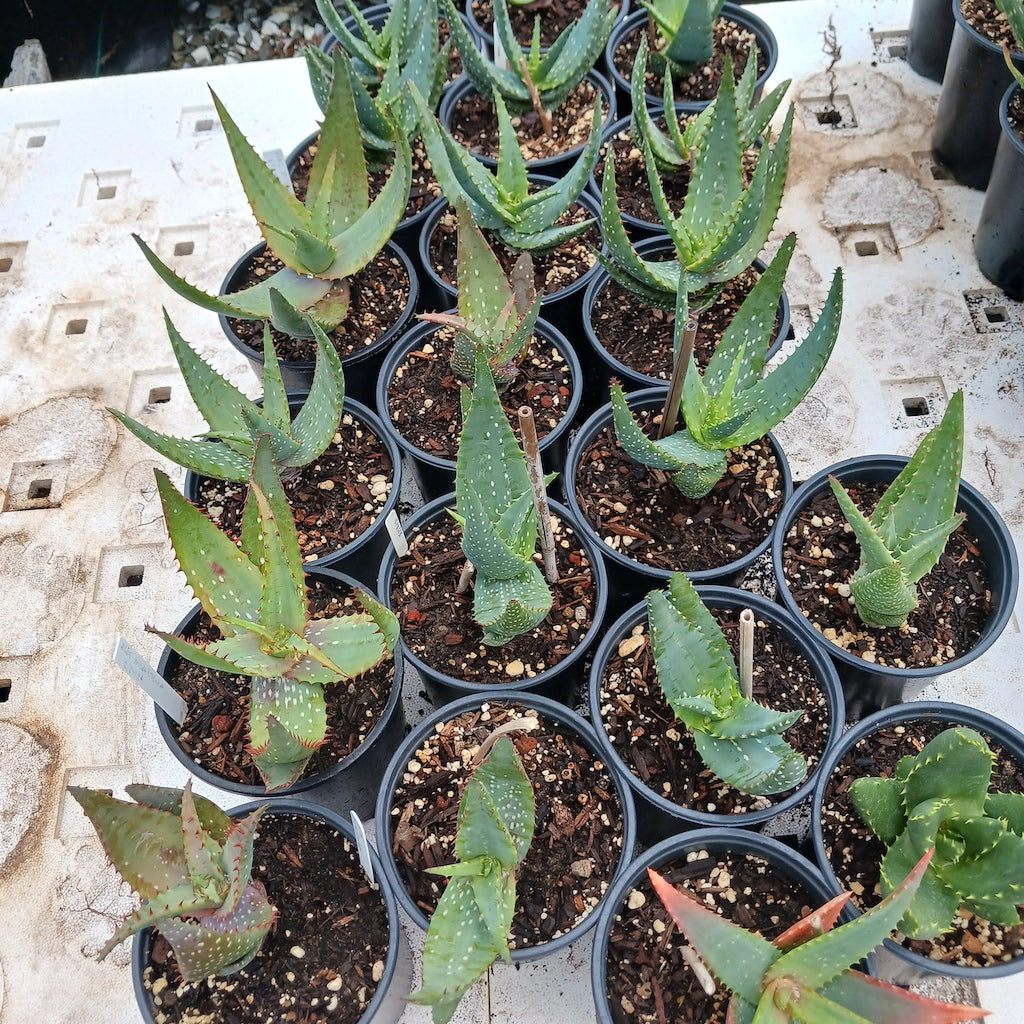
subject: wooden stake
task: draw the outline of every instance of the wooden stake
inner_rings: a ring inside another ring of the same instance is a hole
[[[748,699],[752,699],[753,650],[754,642],[754,616],[752,610],[744,608],[739,615],[740,636],[739,653],[739,671],[740,689],[743,696]]]
[[[667,395],[657,436],[658,440],[665,438],[674,432],[680,404],[684,382],[698,327],[697,320],[692,316],[683,326],[679,347],[675,357]]]
[[[467,591],[470,581],[474,572],[474,567],[472,562],[467,559],[460,574],[456,589],[456,593],[462,594]]]
[[[555,557],[553,532],[551,527],[549,510],[534,418],[532,410],[529,406],[520,406],[518,413],[524,450],[538,522],[545,580],[551,585],[558,581],[558,573]]]

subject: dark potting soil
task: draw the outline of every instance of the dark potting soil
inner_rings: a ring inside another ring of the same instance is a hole
[[[1024,143],[1024,92],[1019,90],[1012,96],[1008,106],[1007,116],[1010,125],[1018,138]]]
[[[918,584],[919,604],[902,627],[866,627],[860,622],[850,598],[849,581],[860,564],[860,548],[830,489],[824,490],[802,510],[788,532],[783,549],[783,568],[786,584],[802,612],[827,639],[870,663],[906,668],[938,666],[963,655],[976,644],[992,610],[987,569],[967,520],[949,539],[938,563]],[[885,489],[885,484],[859,486],[846,480],[842,481],[863,513],[869,514]]]
[[[564,30],[581,16],[586,7],[586,0],[534,0],[527,4],[508,4],[510,20],[516,39],[525,47],[529,46],[533,37],[535,20],[540,19],[540,46],[549,47]],[[472,0],[472,11],[477,24],[487,33],[493,33],[494,15],[493,0]]]
[[[645,565],[665,570],[690,572],[723,567],[755,549],[768,535],[784,500],[782,472],[767,438],[728,452],[728,470],[705,498],[694,500],[684,497],[663,473],[634,462],[620,446],[609,423],[581,453],[575,480],[571,482],[585,519],[608,546]],[[636,417],[651,437],[661,410]]]
[[[333,1024],[356,1024],[375,994],[387,957],[389,940],[387,910],[381,895],[367,883],[354,847],[327,823],[271,810],[261,820],[254,846],[253,879],[261,883],[279,915],[255,959],[238,973],[194,983],[182,983],[168,943],[157,933],[148,965],[144,968],[144,981],[163,1022],[218,1022],[222,1024],[277,1024],[288,1021],[321,1021]]]
[[[187,718],[180,727],[172,722],[172,729],[185,753],[202,768],[236,783],[261,786],[263,781],[249,751],[249,701],[252,678],[201,667],[183,658],[178,658],[176,668],[166,677],[169,684],[188,704]],[[327,741],[313,754],[303,774],[304,779],[327,770],[342,761],[359,746],[381,718],[393,688],[394,662],[389,658],[373,670],[349,682],[338,682],[325,687],[328,724]],[[307,579],[310,613],[314,619],[358,612],[359,606],[347,588],[337,589],[322,579]],[[183,635],[201,645],[221,637],[207,615],[201,612],[194,630]]]
[[[725,1024],[729,993],[720,986],[709,996],[679,953],[685,943],[645,874],[620,908],[611,929],[606,962],[608,1008],[616,1024]],[[665,864],[656,869],[673,885],[685,888],[720,915],[772,940],[816,907],[801,879],[792,877],[780,866],[751,855],[698,852]]]
[[[1007,18],[999,10],[994,0],[960,0],[960,7],[966,21],[980,34],[999,46],[1006,45],[1014,52],[1020,52],[1020,48],[1014,37]]]
[[[483,629],[472,618],[473,590],[472,582],[464,594],[455,592],[466,560],[460,546],[461,530],[448,513],[444,513],[420,529],[410,541],[409,554],[397,560],[391,586],[391,606],[399,619],[402,637],[409,650],[436,670],[465,681],[499,685],[534,676],[560,662],[575,649],[592,626],[597,597],[590,562],[567,522],[552,517],[559,580],[550,587],[554,605],[539,626],[497,648],[482,644]]]
[[[494,701],[458,716],[430,734],[408,765],[392,798],[393,852],[403,883],[419,907],[430,917],[446,884],[446,878],[425,872],[425,868],[453,862],[459,798],[471,771],[472,752],[496,727],[509,720],[533,715],[540,721],[537,728],[509,733],[533,786],[536,805],[534,839],[518,872],[516,907],[510,938],[512,948],[533,947],[567,932],[596,908],[623,855],[623,813],[610,775],[604,765],[571,728],[562,726],[530,709],[529,703]]]
[[[369,428],[344,412],[333,442],[320,457],[282,483],[293,512],[303,558],[307,561],[340,550],[360,537],[374,522],[386,504],[394,481],[394,469],[383,441]],[[239,537],[248,484],[200,478],[197,503],[221,529],[234,538]]]
[[[442,459],[456,460],[461,426],[461,388],[472,383],[456,375],[450,365],[455,331],[441,327],[417,349],[413,350],[397,369],[388,389],[388,404],[392,422],[403,437],[420,450]],[[518,374],[500,394],[502,406],[521,445],[518,409],[523,406],[532,407],[538,438],[542,440],[560,424],[572,398],[572,379],[565,360],[551,343],[534,334]]]
[[[706,766],[697,751],[691,732],[677,720],[659,685],[648,627],[644,619],[621,642],[602,675],[600,698],[602,723],[616,751],[638,779],[664,798],[690,810],[725,815],[760,810],[787,796],[792,790],[769,797],[745,795],[717,778]],[[827,744],[830,724],[827,699],[805,657],[789,643],[783,629],[758,618],[754,638],[753,699],[779,712],[802,710],[804,715],[784,733],[784,739],[806,758],[809,773],[819,762]],[[728,639],[734,658],[739,657],[739,612],[714,608],[710,610]]]
[[[348,314],[329,336],[342,358],[372,346],[390,329],[398,323],[409,301],[410,285],[405,266],[398,257],[383,249],[365,268],[349,278],[350,302]],[[314,362],[316,357],[316,339],[294,338],[272,329],[275,352],[280,360]],[[237,284],[238,290],[257,284],[283,265],[265,249],[252,260],[241,280]],[[261,354],[263,349],[263,320],[230,320],[231,329],[238,338],[250,348]]]
[[[821,825],[826,856],[841,885],[852,892],[852,900],[862,911],[881,901],[880,864],[887,848],[861,820],[849,797],[849,787],[857,777],[893,777],[900,757],[917,755],[927,743],[944,730],[960,723],[935,720],[925,720],[884,727],[859,742],[844,755],[827,781],[822,804]],[[997,926],[963,909],[956,914],[951,931],[931,940],[900,939],[903,946],[925,957],[943,963],[974,967],[986,966],[1024,955],[1024,924],[1013,927]],[[984,737],[995,755],[990,792],[1024,793],[1024,767],[988,735]]]

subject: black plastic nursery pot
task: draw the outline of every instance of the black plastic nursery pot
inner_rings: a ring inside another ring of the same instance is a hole
[[[417,307],[419,295],[419,281],[414,264],[405,251],[390,240],[382,251],[407,279],[409,293],[405,304],[396,322],[375,336],[363,339],[360,347],[342,357],[346,386],[346,396],[368,405],[372,404],[375,381],[386,352],[407,328]],[[290,392],[308,391],[311,385],[315,361],[286,359],[278,357],[285,389]],[[241,339],[232,328],[233,319],[219,315],[221,327],[231,344],[245,356],[258,379],[262,380],[263,370],[262,350],[257,350]],[[263,241],[247,252],[233,265],[220,289],[222,296],[238,290],[253,259],[261,255],[266,247]],[[351,279],[353,293],[358,287],[358,281]]]
[[[455,460],[435,454],[418,445],[396,426],[394,407],[396,393],[402,390],[401,370],[412,360],[439,359],[448,365],[450,346],[434,341],[439,326],[422,322],[409,331],[392,349],[385,360],[377,382],[376,403],[381,420],[406,458],[424,501],[430,501],[454,491]],[[524,396],[524,402],[533,407],[539,428],[546,430],[538,443],[546,472],[562,473],[570,429],[583,397],[584,378],[580,360],[562,333],[540,318],[534,330],[535,339],[540,339],[552,347],[558,361],[566,367],[570,394],[559,406],[557,422],[551,416],[551,409],[540,406]],[[529,354],[521,373],[525,387],[530,385]],[[561,491],[560,474],[548,490],[557,497]],[[443,350],[434,354],[422,352],[425,344],[434,345]],[[453,423],[453,443],[457,441],[460,422]],[[502,401],[507,406],[516,399],[503,392]]]
[[[624,780],[603,763],[592,725],[567,706],[535,694],[499,687],[486,697],[471,693],[439,709],[415,727],[396,752],[381,782],[375,817],[376,845],[383,862],[386,885],[395,892],[400,906],[420,929],[428,929],[429,899],[436,902],[445,883],[434,874],[428,898],[423,890],[428,878],[416,879],[416,866],[404,858],[400,867],[394,851],[416,834],[431,843],[432,857],[440,863],[452,862],[459,791],[471,773],[469,754],[501,721],[534,716],[539,727],[511,734],[533,784],[537,804],[535,838],[518,874],[517,915],[512,931],[516,947],[510,952],[513,963],[538,960],[574,944],[594,926],[604,892],[631,865],[636,835],[636,816],[631,793]],[[396,808],[396,791],[409,785],[425,765],[437,783],[430,791],[443,797],[446,808],[414,807],[411,820]],[[538,912],[527,908],[538,903],[551,920],[531,929],[534,942],[523,938],[522,918]],[[572,752],[567,765],[551,772],[536,764],[558,748]],[[554,904],[568,900],[576,905],[567,915]],[[567,812],[578,825],[561,820]],[[589,874],[579,861],[590,863]]]
[[[400,651],[396,648],[390,663],[384,662],[388,689],[374,701],[383,707],[376,722],[359,743],[340,760],[331,761],[325,756],[323,766],[311,761],[302,777],[286,788],[268,794],[262,784],[248,784],[210,770],[196,762],[182,746],[179,737],[182,730],[162,708],[153,704],[158,728],[170,752],[195,777],[218,789],[254,799],[271,800],[276,804],[301,792],[319,806],[325,805],[346,813],[352,811],[367,819],[372,815],[380,776],[405,732],[405,713],[401,697],[404,672]],[[354,579],[331,569],[318,568],[306,571],[309,583],[320,580],[344,592],[368,589]],[[183,658],[165,645],[156,670],[165,680],[169,680]],[[179,636],[189,636],[199,627],[202,608],[197,603],[172,632]],[[212,731],[214,717],[231,706],[226,704],[205,708],[200,720]],[[351,734],[351,725],[328,719],[328,737],[344,728]],[[352,686],[374,685],[368,673],[354,681]],[[241,719],[244,736],[248,735],[247,704]],[[346,683],[334,683],[334,687],[345,687]],[[361,713],[357,705],[353,718]]]
[[[1019,110],[1024,110],[1024,95],[1015,84],[1004,95],[999,110],[1000,136],[978,227],[974,237],[974,249],[982,273],[1014,300],[1024,299],[1024,142],[1009,121],[1010,104],[1015,102]]]
[[[727,918],[738,920],[730,908],[743,907],[749,915],[757,900],[755,926],[768,938],[774,938],[806,913],[824,904],[832,894],[816,866],[786,845],[768,837],[741,829],[719,827],[698,829],[667,838],[642,853],[616,881],[606,895],[597,924],[591,961],[592,990],[599,1024],[625,1024],[662,1018],[681,1024],[725,1020],[725,995],[719,993],[716,1007],[683,964],[679,949],[685,945],[653,890],[647,874],[649,868],[661,873],[670,883],[711,899],[736,884],[733,900],[715,901]]]
[[[674,565],[662,567],[649,564],[630,553],[635,531],[629,525],[631,510],[620,502],[620,508],[601,497],[593,500],[583,492],[579,480],[581,463],[590,447],[607,431],[608,448],[617,455],[621,451],[615,438],[610,403],[595,411],[578,430],[570,446],[565,465],[565,499],[582,537],[588,538],[604,556],[609,578],[610,614],[617,615],[651,590],[665,586],[673,572],[684,571],[694,584],[737,585],[751,566],[769,547],[777,525],[774,521],[757,523],[759,538],[750,537],[745,550],[738,550],[720,565],[695,569],[686,552],[678,552]],[[792,491],[792,479],[788,461],[775,437],[770,432],[764,440],[777,468],[777,489],[774,493],[779,509]],[[660,414],[668,390],[663,387],[634,392],[627,396],[627,404],[634,414]],[[622,451],[623,464],[619,471],[625,480],[652,472],[629,459]],[[660,490],[664,500],[682,508],[684,500],[667,481]],[[673,513],[670,508],[664,515],[687,515],[682,511]],[[619,546],[613,545],[612,540],[620,540]]]
[[[913,0],[908,33],[906,59],[915,72],[937,83],[942,83],[954,27],[953,9],[950,0]]]
[[[987,187],[1000,135],[998,112],[1001,97],[1014,81],[1005,62],[1002,49],[968,24],[961,10],[960,0],[951,0],[955,25],[939,98],[931,140],[932,155],[962,184],[982,191]],[[1024,53],[1012,52],[1012,61],[1019,71],[1024,71]]]
[[[716,800],[721,806],[731,788],[723,783],[714,792],[709,785],[709,801],[705,809],[671,800],[667,774],[659,767],[658,760],[666,750],[668,759],[681,765],[688,757],[681,746],[687,731],[666,704],[660,711],[667,719],[658,725],[675,735],[648,737],[635,696],[647,691],[642,664],[654,658],[649,646],[646,602],[637,603],[611,624],[596,652],[589,672],[588,709],[605,759],[624,776],[632,788],[637,807],[640,839],[646,845],[694,828],[737,827],[758,831],[767,827],[789,835],[802,835],[807,829],[808,802],[823,758],[841,736],[845,722],[844,701],[838,676],[828,657],[800,631],[789,613],[778,604],[756,594],[727,587],[701,586],[696,589],[708,609],[738,613],[745,608],[753,610],[761,637],[765,637],[764,627],[772,627],[775,639],[759,640],[774,647],[787,643],[794,660],[802,656],[824,698],[824,708],[806,709],[809,721],[820,716],[825,721],[824,741],[810,757],[807,779],[780,797],[740,798],[737,807],[747,804],[746,809],[709,810]],[[621,676],[634,675],[608,689],[610,664],[618,657],[622,658]],[[628,730],[631,739],[626,743],[613,741],[610,729]],[[764,703],[765,696],[755,691],[754,699]],[[620,712],[624,705],[631,709],[624,717]],[[706,774],[702,766],[694,774]]]
[[[218,1019],[233,1019],[237,1006],[251,1005],[259,978],[269,975],[270,961],[283,962],[280,985],[271,989],[271,1010],[286,1014],[289,1000],[294,998],[296,974],[301,976],[304,993],[312,990],[314,1013],[335,1011],[340,989],[330,981],[343,969],[358,971],[356,990],[376,987],[361,1013],[354,1007],[344,1019],[361,1024],[396,1024],[403,1017],[412,983],[412,953],[399,917],[396,896],[384,878],[381,861],[370,845],[365,844],[373,880],[363,875],[353,828],[347,819],[323,807],[290,798],[275,802],[260,823],[256,841],[276,816],[309,820],[327,833],[333,856],[339,850],[350,856],[351,864],[344,872],[324,870],[330,865],[313,862],[309,853],[287,847],[295,860],[283,854],[267,857],[266,863],[254,856],[253,879],[264,881],[273,903],[277,885],[305,883],[331,891],[322,898],[337,898],[340,884],[358,888],[357,907],[328,906],[327,911],[354,910],[360,927],[354,931],[366,939],[376,931],[386,943],[384,958],[375,962],[352,960],[344,967],[339,953],[326,962],[317,962],[316,955],[324,923],[319,913],[313,921],[297,915],[287,900],[277,900],[278,922],[251,966],[223,980],[223,987],[229,990],[212,1008]],[[153,955],[158,929],[149,928],[135,935],[132,948],[132,978],[137,1004],[144,1021],[184,1019],[175,1014],[202,998],[202,989],[218,990],[218,979],[178,986],[161,975],[156,986],[146,978],[153,969]],[[254,811],[262,801],[252,801],[228,810],[238,818]],[[305,950],[301,958],[292,951],[297,945]],[[352,880],[362,877],[358,887]]]
[[[594,542],[587,537],[565,507],[557,502],[550,501],[551,514],[573,531],[582,551],[585,565],[572,564],[572,571],[578,576],[582,568],[588,568],[591,579],[587,590],[593,592],[593,606],[588,627],[576,640],[575,647],[560,660],[537,671],[525,665],[523,671],[514,676],[503,670],[496,659],[484,682],[456,677],[409,650],[408,622],[399,614],[403,637],[399,652],[421,676],[431,703],[437,708],[467,695],[486,700],[496,689],[541,695],[566,704],[571,702],[585,679],[583,665],[585,657],[597,640],[608,604],[608,583],[605,569]],[[423,506],[403,524],[404,535],[413,548],[418,535],[429,526],[451,520],[449,509],[455,509],[455,495],[450,493]],[[394,595],[397,554],[391,547],[381,565],[377,588],[383,602],[396,613]],[[466,607],[463,633],[479,632]],[[495,653],[495,659],[512,657],[507,646],[486,648]],[[427,562],[423,569],[433,575],[452,565],[450,561],[432,568]],[[436,647],[439,659],[445,657],[446,637]],[[465,560],[458,550],[454,568],[461,568]],[[455,600],[454,582],[449,600]],[[430,609],[423,609],[422,616],[430,616]],[[554,611],[548,615],[549,624],[554,616]]]
[[[1012,791],[1021,792],[1024,775],[1024,735],[995,715],[973,707],[937,701],[914,701],[876,711],[853,726],[830,751],[819,772],[813,798],[811,825],[814,856],[832,896],[855,884],[851,911],[856,914],[879,901],[877,867],[873,865],[870,877],[856,866],[866,857],[877,855],[877,865],[886,848],[862,822],[846,795],[851,780],[863,776],[890,775],[875,759],[884,756],[886,763],[898,756],[915,756],[929,739],[947,728],[961,726],[980,732],[999,757],[1009,757]],[[903,985],[939,974],[979,982],[1024,971],[1024,951],[1015,939],[1013,958],[975,967],[964,963],[965,950],[956,937],[939,937],[934,940],[898,941],[889,937],[875,955],[879,976]],[[975,954],[994,936],[989,930],[997,927],[979,918],[970,924],[970,934],[977,938]]]
[[[795,537],[794,523],[815,498],[829,491],[828,477],[833,474],[848,488],[856,483],[888,485],[909,461],[906,457],[887,455],[855,457],[824,468],[798,487],[780,514],[772,547],[773,568],[779,587],[779,600],[792,613],[800,628],[826,651],[836,664],[845,694],[848,719],[854,721],[872,712],[911,699],[938,676],[962,668],[981,656],[999,637],[1010,618],[1017,593],[1019,576],[1015,546],[1004,521],[988,500],[972,486],[961,480],[956,508],[967,516],[964,528],[974,540],[987,569],[991,609],[975,644],[945,662],[912,669],[872,662],[826,638],[810,619],[814,607],[809,599],[804,611],[794,596],[786,571],[784,556],[788,538]],[[832,588],[849,583],[836,576]],[[835,592],[823,600],[836,600]]]

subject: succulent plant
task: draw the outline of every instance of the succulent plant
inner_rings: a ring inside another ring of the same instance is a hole
[[[849,583],[858,618],[871,627],[898,627],[918,605],[917,582],[936,565],[948,538],[964,520],[964,514],[955,512],[962,462],[964,433],[963,394],[960,390],[953,395],[939,424],[926,434],[906,466],[884,492],[868,519],[862,514],[838,479],[830,478],[830,487],[861,548],[861,562]]]
[[[888,848],[881,864],[881,893],[886,896],[924,849],[936,848],[916,898],[899,925],[903,933],[912,938],[928,939],[952,929],[955,912],[961,907],[997,925],[1016,926],[1022,923],[1018,905],[1024,902],[1024,878],[1020,872],[1024,857],[1024,794],[989,792],[995,756],[983,737],[973,729],[958,727],[945,730],[925,745],[918,755],[902,757],[892,778],[857,778],[850,787],[851,802],[862,819]]]
[[[500,403],[484,352],[478,350],[472,395],[463,387],[463,422],[456,464],[456,510],[451,513],[462,529],[462,551],[476,570],[473,599],[473,618],[483,629],[483,643],[498,646],[539,625],[553,605],[552,595],[533,556],[537,543],[539,526],[526,461]]]
[[[409,998],[414,1002],[433,1005],[433,1024],[447,1024],[463,995],[499,956],[510,962],[508,939],[515,908],[517,871],[534,837],[535,800],[532,786],[511,739],[502,735],[470,777],[460,799],[455,844],[457,863],[426,870],[450,878],[430,921],[423,952],[423,987]]]
[[[465,201],[460,197],[456,201],[458,224],[457,292],[458,314],[421,314],[420,319],[456,328],[451,366],[458,376],[469,380],[475,376],[477,349],[485,353],[496,386],[504,387],[518,374],[520,365],[527,352],[542,301],[535,288],[532,261],[528,253],[520,254],[509,279],[477,226]]]
[[[996,7],[1006,18],[1018,49],[1024,53],[1024,0],[995,0]],[[1010,70],[1015,72],[1015,78],[1020,75],[1012,65]]]
[[[350,145],[360,130],[350,79],[337,65],[304,203],[300,202],[256,153],[214,93],[213,98],[244,190],[269,250],[285,265],[253,287],[215,297],[190,284],[160,260],[139,236],[134,236],[156,273],[178,294],[205,309],[233,318],[269,320],[280,330],[294,337],[313,337],[311,322],[330,332],[345,318],[349,308],[350,277],[366,266],[386,244],[405,210],[411,179],[411,153],[404,132],[395,132],[396,155],[390,177],[373,203],[369,199],[366,163],[362,147]]]
[[[344,396],[344,376],[338,352],[315,323],[312,327],[317,340],[317,358],[309,394],[293,421],[274,346],[265,327],[262,405],[251,400],[218,373],[181,337],[165,311],[165,323],[177,362],[189,392],[210,429],[202,438],[178,438],[160,433],[119,411],[108,410],[130,431],[163,456],[200,475],[216,479],[244,482],[250,478],[257,439],[264,434],[271,438],[271,455],[279,475],[284,477],[319,458],[331,443],[341,419]]]
[[[656,28],[659,43],[658,52],[665,63],[679,72],[689,72],[695,65],[709,60],[714,54],[714,37],[713,28],[723,6],[725,0],[640,0],[647,11],[651,22]]]
[[[289,785],[299,777],[312,754],[325,740],[328,728],[324,687],[342,680],[350,680],[375,667],[393,651],[399,630],[395,617],[366,593],[358,594],[362,612],[325,619],[310,619],[296,527],[271,459],[271,438],[264,434],[257,442],[239,546],[176,491],[165,474],[157,472],[157,485],[173,549],[186,580],[222,637],[202,647],[175,635],[154,630],[172,650],[203,667],[253,677],[249,711],[250,751],[269,792]]]
[[[651,883],[676,924],[721,983],[733,993],[728,1010],[729,1024],[897,1024],[957,1024],[988,1013],[976,1007],[942,1003],[849,969],[886,939],[916,896],[930,856],[927,852],[897,888],[875,907],[851,921],[833,927],[850,893],[840,895],[790,928],[773,942],[720,916],[649,868]]]
[[[256,827],[266,807],[259,808],[240,820],[233,820],[208,799],[192,796],[190,780],[182,790],[140,785],[125,787],[133,802],[116,799],[108,793],[76,787],[67,787],[96,829],[107,855],[122,878],[143,898],[142,907],[120,924],[99,954],[100,961],[131,934],[154,925],[170,943],[182,976],[187,981],[198,981],[215,974],[227,975],[242,969],[257,954],[277,915],[262,885],[250,877]]]
[[[737,670],[725,636],[687,577],[682,572],[671,575],[666,591],[655,590],[647,594],[647,612],[658,678],[665,698],[679,720],[691,731],[696,747],[706,766],[720,779],[744,793],[762,795],[782,792],[804,780],[808,768],[803,758],[780,735],[800,718],[802,711],[777,712],[742,696]]]
[[[826,302],[808,334],[787,359],[762,377],[769,336],[785,273],[795,245],[795,236],[789,235],[728,326],[702,376],[691,353],[682,386],[680,410],[685,427],[659,440],[650,440],[630,412],[622,388],[613,384],[610,395],[614,427],[619,443],[631,458],[649,467],[670,472],[673,484],[688,498],[704,497],[725,472],[727,451],[762,438],[801,402],[822,372],[837,339],[842,305],[842,274],[836,270]]]

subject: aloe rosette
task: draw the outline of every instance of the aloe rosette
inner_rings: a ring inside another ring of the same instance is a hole
[[[724,5],[724,0],[641,0],[642,6],[646,9],[659,37],[658,52],[665,62],[680,72],[688,72],[697,64],[710,60],[714,53],[714,24]]]

